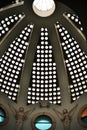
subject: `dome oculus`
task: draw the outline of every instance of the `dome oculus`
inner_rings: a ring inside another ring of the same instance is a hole
[[[34,0],[33,5],[33,11],[38,15],[42,17],[47,17],[51,15],[51,13],[52,15],[55,10],[55,4],[53,0]]]

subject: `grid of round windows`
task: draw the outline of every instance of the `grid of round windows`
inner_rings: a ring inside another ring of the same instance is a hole
[[[61,39],[63,51],[64,53],[65,61],[69,77],[70,89],[71,93],[71,97],[72,101],[74,101],[80,97],[80,95],[81,95],[85,92],[87,92],[87,57],[80,47],[78,43],[76,42],[74,38],[72,38],[68,31],[62,26],[57,22],[56,25],[58,31]]]
[[[77,27],[78,28],[83,32],[83,27],[81,26],[81,22],[79,18],[76,14],[66,13],[63,14],[72,21]]]
[[[20,83],[19,85],[20,79],[23,63],[25,62],[25,58],[26,50],[29,44],[28,41],[33,27],[32,23],[31,25],[27,25],[21,33],[18,38],[17,38],[11,43],[9,47],[0,60],[0,91],[5,93],[8,97],[8,98],[14,100],[12,101],[16,101],[19,88],[20,88]]]
[[[11,29],[18,20],[22,18],[23,14],[17,14],[19,15],[15,15],[7,17],[4,19],[0,21],[0,38],[3,38],[7,32]]]
[[[48,100],[51,102],[49,103],[57,104],[61,104],[60,87],[59,87],[57,75],[56,64],[54,60],[53,53],[52,45],[50,43],[48,35],[48,29],[46,28],[41,28],[41,35],[38,43],[35,57],[32,70],[31,84],[29,85],[32,86],[28,88],[28,104],[34,104],[38,102],[40,100]]]

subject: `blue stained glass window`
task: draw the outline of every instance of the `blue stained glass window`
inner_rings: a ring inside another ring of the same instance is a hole
[[[80,119],[85,123],[87,123],[87,116],[83,117]]]
[[[52,126],[52,121],[48,116],[42,115],[38,117],[37,117],[35,121],[35,127],[39,130],[49,130]]]
[[[4,111],[1,107],[0,109],[0,123],[3,123],[5,120],[5,116],[6,116]]]
[[[87,107],[82,111],[81,116],[81,118],[82,122],[87,124]]]

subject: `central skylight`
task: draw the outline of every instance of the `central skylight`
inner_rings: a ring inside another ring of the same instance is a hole
[[[38,15],[42,17],[46,17],[51,15],[51,13],[52,15],[55,10],[55,5],[54,0],[34,0],[33,5],[33,11]]]

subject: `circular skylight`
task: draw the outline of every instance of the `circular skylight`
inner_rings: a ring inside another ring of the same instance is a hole
[[[33,5],[33,11],[38,15],[42,17],[46,17],[51,15],[51,13],[52,15],[55,10],[55,4],[53,0],[34,0]]]

